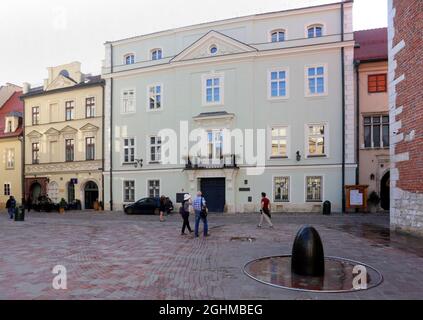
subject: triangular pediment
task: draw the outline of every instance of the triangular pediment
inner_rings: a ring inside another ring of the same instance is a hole
[[[67,126],[63,128],[60,132],[60,133],[65,134],[73,134],[77,133],[78,130],[70,126]]]
[[[48,129],[45,133],[45,135],[52,136],[59,135],[60,133],[59,131],[53,128]]]
[[[47,86],[46,91],[52,90],[65,88],[75,86],[73,85],[78,84],[75,81],[68,77],[62,76],[64,75],[59,75],[51,84]]]
[[[35,130],[34,130],[27,134],[27,137],[32,138],[41,138],[42,136],[43,135],[39,132]]]
[[[99,127],[96,126],[92,124],[89,123],[80,128],[81,131],[86,132],[95,132],[99,130]]]
[[[211,57],[222,56],[232,54],[257,51],[257,49],[235,39],[216,31],[210,31],[198,40],[186,48],[180,53],[171,60],[174,62],[188,60]],[[212,54],[210,50],[214,45],[217,49],[215,54]]]

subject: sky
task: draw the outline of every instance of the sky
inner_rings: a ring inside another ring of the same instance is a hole
[[[8,82],[20,85],[25,81],[34,85],[41,84],[47,76],[47,67],[77,61],[82,62],[82,73],[100,74],[102,61],[104,57],[104,42],[189,25],[259,13],[337,2],[337,0],[162,0],[158,1],[144,0],[0,0],[0,85]],[[354,30],[361,30],[387,26],[387,0],[354,0]]]

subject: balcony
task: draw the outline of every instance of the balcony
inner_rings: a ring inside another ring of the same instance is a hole
[[[216,169],[235,169],[239,168],[236,162],[236,155],[228,155],[226,156],[222,156],[219,158],[212,158],[192,157],[188,157],[186,166],[185,167],[186,170],[193,170]]]

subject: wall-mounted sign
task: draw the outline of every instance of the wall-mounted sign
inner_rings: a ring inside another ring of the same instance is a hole
[[[71,180],[70,178],[70,183],[74,184],[78,184],[78,179],[74,178],[72,178]]]

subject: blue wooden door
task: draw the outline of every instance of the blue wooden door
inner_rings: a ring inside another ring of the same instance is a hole
[[[201,180],[201,190],[206,201],[209,212],[224,212],[225,200],[225,178],[205,178]]]

